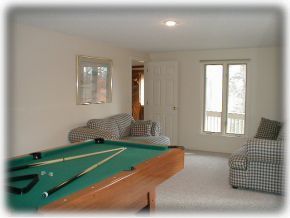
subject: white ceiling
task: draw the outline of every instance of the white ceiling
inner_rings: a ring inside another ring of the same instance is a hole
[[[281,45],[282,31],[282,17],[281,13],[278,9],[264,8],[197,8],[192,7],[184,8],[180,7],[162,8],[111,8],[106,7],[79,8],[16,8],[10,11],[10,20],[53,30],[111,44],[115,46],[128,48],[140,51],[151,52],[205,49],[236,48],[276,46]],[[180,24],[174,28],[169,28],[161,24],[165,19],[174,19]]]

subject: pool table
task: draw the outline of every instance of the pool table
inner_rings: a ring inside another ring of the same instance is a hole
[[[59,147],[51,150],[41,151],[41,157],[29,154],[18,157],[12,158],[8,160],[8,178],[16,177],[31,174],[37,174],[39,180],[27,193],[19,194],[12,193],[7,190],[7,199],[8,207],[13,211],[25,211],[25,210],[42,212],[47,211],[80,211],[105,210],[128,210],[137,212],[145,208],[151,211],[155,208],[155,187],[184,168],[184,151],[182,146],[169,146],[132,143],[121,141],[102,140],[96,139]],[[59,185],[93,165],[107,158],[117,152],[112,152],[94,155],[87,157],[45,165],[26,168],[21,170],[11,171],[11,169],[17,167],[55,159],[93,153],[100,151],[111,150],[111,149],[124,148],[126,149],[106,162],[58,190],[45,199],[41,194]],[[8,179],[8,185],[18,188],[24,187],[31,182],[29,180],[17,181],[12,182]]]

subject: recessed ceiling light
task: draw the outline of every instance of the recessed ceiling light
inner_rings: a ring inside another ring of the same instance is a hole
[[[176,26],[177,22],[173,20],[169,20],[164,22],[166,26],[171,27],[172,27]]]

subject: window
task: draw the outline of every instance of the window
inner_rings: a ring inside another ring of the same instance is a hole
[[[204,108],[203,131],[209,133],[232,135],[245,135],[246,101],[246,85],[247,63],[221,62],[223,63],[210,63],[204,64],[204,76],[205,80],[204,85],[205,85],[204,102]]]

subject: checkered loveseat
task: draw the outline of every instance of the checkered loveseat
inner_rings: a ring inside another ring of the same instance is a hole
[[[282,194],[284,189],[284,167],[283,163],[284,157],[284,139],[281,127],[281,123],[262,118],[258,131],[254,139],[248,139],[247,143],[238,150],[232,154],[229,160],[229,168],[230,166],[229,177],[230,183],[233,188],[242,188]]]
[[[148,120],[144,121],[135,121],[131,115],[126,113],[122,113],[103,119],[92,119],[88,121],[86,126],[83,126],[72,129],[69,133],[69,141],[72,143],[101,137],[102,138],[112,140],[122,140],[142,143],[151,144],[161,144],[170,145],[170,139],[166,136],[161,135],[160,123]]]

